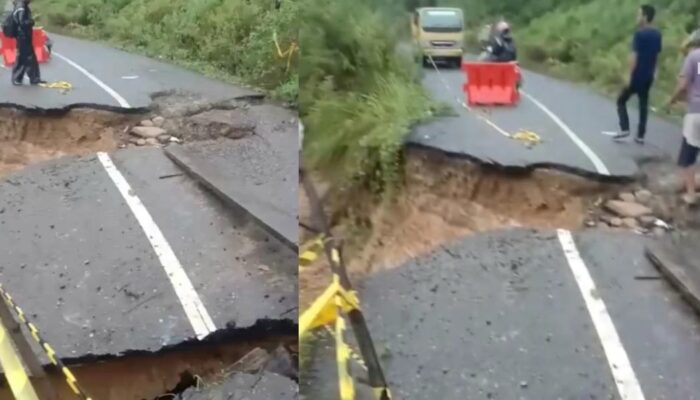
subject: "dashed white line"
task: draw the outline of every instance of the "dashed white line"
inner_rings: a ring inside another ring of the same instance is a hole
[[[622,400],[645,400],[643,392],[613,322],[590,274],[578,251],[571,232],[564,230],[558,230],[558,237],[568,263],[580,290],[600,340],[619,393]]]
[[[202,339],[216,330],[215,325],[189,278],[165,237],[140,199],[136,196],[128,182],[114,164],[107,153],[98,153],[98,158],[135,216],[147,237],[168,277],[198,339]]]
[[[105,91],[119,103],[121,107],[127,108],[131,108],[130,104],[120,95],[113,89],[103,82],[98,78],[89,72],[84,68],[75,62],[57,52],[51,53],[69,64],[82,73]]]
[[[610,172],[604,163],[592,149],[576,135],[570,127],[566,124],[555,114],[551,110],[538,100],[529,94],[521,90],[521,94],[522,94],[531,101],[554,121],[561,128],[589,159],[593,164],[597,172],[603,175],[610,175]]]

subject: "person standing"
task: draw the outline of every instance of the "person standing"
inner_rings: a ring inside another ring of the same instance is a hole
[[[697,202],[694,166],[700,151],[700,28],[692,33],[685,46],[686,55],[676,89],[667,103],[665,108],[670,109],[685,93],[687,100],[687,112],[684,118],[683,127],[683,137],[678,162],[685,185],[685,193],[682,198],[689,206]]]
[[[636,95],[639,100],[639,122],[637,134],[635,141],[639,144],[644,144],[647,124],[649,104],[649,96],[655,77],[658,57],[662,49],[662,34],[652,25],[655,19],[656,11],[652,5],[644,5],[639,9],[638,22],[638,28],[633,39],[633,53],[630,60],[630,76],[627,84],[618,97],[617,103],[620,131],[613,139],[618,140],[624,139],[630,135],[630,123],[627,108],[627,103],[632,95]]]
[[[37,85],[45,82],[41,80],[39,65],[35,53],[33,42],[33,29],[35,24],[29,4],[32,0],[19,0],[15,4],[12,16],[17,28],[17,58],[12,73],[12,83],[15,85],[22,85],[25,75],[28,76],[32,85]]]

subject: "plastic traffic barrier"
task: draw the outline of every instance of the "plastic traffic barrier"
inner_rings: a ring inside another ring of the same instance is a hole
[[[41,28],[35,28],[33,31],[33,42],[36,58],[39,63],[46,63],[50,58],[50,54],[47,48],[47,44],[48,36],[45,30]]]
[[[15,63],[16,57],[16,40],[11,38],[6,37],[1,31],[0,34],[0,53],[2,56],[4,65],[9,67]]]
[[[518,83],[520,79],[520,71],[517,63],[465,62],[462,67],[465,74],[466,80],[463,89],[469,105],[514,105],[520,100],[520,94],[518,88]]]
[[[33,33],[33,44],[36,58],[39,63],[45,63],[49,60],[51,56],[47,48],[48,36],[43,28],[34,28]],[[1,31],[0,34],[0,53],[2,56],[4,65],[8,67],[15,64],[17,56],[17,48],[16,39],[6,37]]]

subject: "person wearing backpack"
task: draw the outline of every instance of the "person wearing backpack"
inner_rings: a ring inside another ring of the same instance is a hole
[[[32,85],[37,85],[46,82],[41,79],[39,65],[34,51],[33,40],[33,29],[35,24],[29,4],[32,0],[17,0],[15,4],[12,14],[9,16],[10,20],[3,24],[3,30],[5,34],[10,33],[8,36],[15,38],[17,42],[17,58],[12,73],[12,83],[15,85],[22,85],[25,75],[28,76]]]

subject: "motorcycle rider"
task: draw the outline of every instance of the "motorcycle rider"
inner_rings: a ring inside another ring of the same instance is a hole
[[[500,63],[517,62],[517,51],[510,26],[504,19],[494,25],[493,32],[488,44],[479,58],[479,61],[486,62],[495,62]],[[517,72],[518,73],[516,86],[519,91],[522,86],[523,79],[518,67]]]
[[[486,48],[484,53],[482,53],[481,60],[491,62],[513,62],[517,60],[517,52],[515,44],[509,24],[505,21],[501,19],[496,25],[492,36]]]

